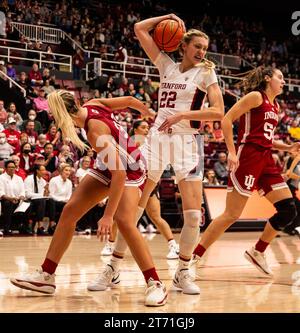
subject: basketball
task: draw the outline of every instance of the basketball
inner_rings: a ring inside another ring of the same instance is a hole
[[[184,34],[184,32],[177,20],[167,19],[162,21],[154,28],[153,38],[156,44],[159,48],[161,50],[167,52],[172,52],[176,50],[177,50]]]

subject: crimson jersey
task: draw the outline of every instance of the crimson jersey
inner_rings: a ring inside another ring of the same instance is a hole
[[[127,133],[117,121],[114,116],[111,109],[107,107],[103,106],[102,107],[94,105],[84,105],[88,112],[85,122],[84,128],[88,134],[88,124],[89,120],[94,119],[100,120],[106,124],[110,129],[113,140],[123,164],[127,174],[127,181],[139,181],[145,178],[144,164],[141,153],[135,144],[131,139]],[[102,170],[105,165],[100,156],[100,154],[98,154],[96,162],[96,167]],[[107,174],[107,172],[110,174],[109,170],[105,170]]]
[[[240,120],[238,136],[238,145],[245,143],[253,143],[266,148],[271,148],[273,144],[274,133],[278,122],[278,117],[279,107],[277,102],[275,101],[273,106],[270,102],[267,96],[264,92],[261,92],[263,100],[262,104],[246,113],[241,116]]]

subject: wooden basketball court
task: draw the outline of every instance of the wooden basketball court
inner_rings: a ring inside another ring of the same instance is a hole
[[[275,239],[273,243],[266,252],[268,260],[274,272],[274,278],[270,279],[262,275],[244,259],[243,252],[255,243],[260,233],[254,232],[232,232],[226,234],[210,248],[196,272],[195,266],[191,268],[192,274],[196,274],[196,280],[201,289],[201,295],[185,295],[178,292],[170,291],[168,302],[164,307],[152,308],[143,306],[145,284],[141,273],[129,252],[122,265],[121,284],[119,288],[101,292],[89,292],[86,288],[89,281],[95,277],[101,268],[110,258],[100,256],[100,251],[103,246],[95,236],[75,236],[57,271],[57,292],[50,296],[19,289],[10,284],[9,276],[25,271],[31,271],[41,264],[52,237],[20,237],[0,238],[0,313],[68,313],[121,313],[125,312],[174,313],[226,313],[237,312],[242,313],[277,312],[300,312],[300,239],[295,236],[289,236],[283,235]],[[145,235],[151,250],[160,276],[169,289],[178,260],[169,260],[165,258],[168,249],[167,243],[160,234]],[[176,234],[177,241],[180,234]]]

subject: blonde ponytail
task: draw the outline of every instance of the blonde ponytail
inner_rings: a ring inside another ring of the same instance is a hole
[[[74,124],[71,115],[75,118],[78,111],[77,105],[76,107],[74,96],[70,93],[66,91],[62,90],[56,90],[48,95],[48,104],[55,121],[57,127],[61,129],[63,138],[68,137],[73,144],[83,152],[88,146],[83,142],[81,141],[76,132]]]
[[[215,68],[216,67],[214,63],[211,61],[205,58],[204,57],[200,63],[195,66],[198,67],[204,67],[209,70],[211,70]]]

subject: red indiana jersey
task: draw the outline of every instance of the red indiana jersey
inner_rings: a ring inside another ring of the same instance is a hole
[[[266,148],[271,148],[273,144],[274,134],[278,122],[279,104],[275,101],[273,106],[270,102],[267,96],[264,92],[261,92],[263,99],[262,104],[256,108],[251,109],[250,111],[242,115],[240,119],[239,129],[238,136],[238,145],[245,143],[253,143]]]
[[[127,174],[127,181],[136,181],[138,182],[145,179],[145,172],[144,161],[142,160],[142,156],[139,150],[135,144],[131,139],[128,134],[117,121],[114,116],[111,109],[105,106],[101,107],[100,106],[84,105],[88,112],[84,128],[88,134],[88,124],[89,120],[94,119],[100,120],[106,124],[110,129],[114,142]],[[98,153],[96,164],[97,169],[101,166],[101,170],[103,168],[104,164]],[[109,169],[105,171],[109,173]]]

